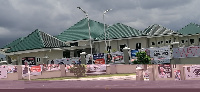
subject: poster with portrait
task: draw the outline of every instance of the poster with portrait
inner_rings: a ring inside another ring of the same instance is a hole
[[[22,59],[22,65],[27,65],[25,64],[32,65],[36,65],[36,62],[35,57],[25,57],[23,58]]]
[[[185,67],[185,73],[186,79],[199,78],[200,78],[200,65],[191,65],[193,66],[189,66]]]
[[[97,54],[93,54],[93,60],[95,64],[105,64],[105,60],[104,53],[99,53]]]
[[[4,65],[0,65],[0,79],[8,78],[7,77],[7,73],[8,67]]]
[[[22,65],[22,76],[24,77],[29,76],[29,72],[30,72],[30,76],[34,76],[41,75],[42,70],[42,66],[41,65],[35,66],[37,65]]]
[[[179,70],[175,70],[174,72],[175,76],[175,80],[181,80],[181,71]]]
[[[172,78],[172,69],[170,64],[159,64],[158,67],[158,78]]]
[[[87,70],[86,74],[106,74],[106,66],[108,65],[104,64],[90,64],[92,65],[87,65],[87,69],[86,72]]]
[[[6,66],[8,67],[7,73],[16,73],[17,71],[17,65],[10,65]]]
[[[123,52],[120,52],[118,51],[114,53],[111,53],[113,60],[112,58],[112,62],[117,63],[124,63],[124,56]]]

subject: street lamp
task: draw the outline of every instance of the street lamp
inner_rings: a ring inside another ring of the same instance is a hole
[[[107,12],[113,9],[109,9],[109,10],[104,11],[103,16],[104,28],[105,40],[105,50],[107,54],[107,46],[106,37],[105,24],[104,17]],[[106,61],[105,59],[105,63],[106,65]]]
[[[107,52],[107,46],[106,37],[105,24],[104,17],[107,12],[113,9],[109,9],[109,10],[104,11],[103,16],[104,28],[105,40],[105,49]]]
[[[89,32],[90,42],[91,52],[91,56],[92,54],[92,49],[91,36],[90,29],[89,18],[87,12],[82,9],[81,7],[76,7],[81,10],[82,10],[88,20],[88,24]],[[93,56],[92,55],[92,57],[93,57]],[[93,62],[92,63],[93,65]]]

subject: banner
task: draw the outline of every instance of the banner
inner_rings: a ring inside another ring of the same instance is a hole
[[[172,72],[171,65],[169,64],[161,64],[159,65],[158,66],[158,78],[172,78]]]
[[[108,65],[104,64],[90,64],[92,65],[87,65],[87,73],[85,74],[106,74],[106,66]]]
[[[174,72],[175,76],[175,80],[181,80],[181,74],[180,70],[175,70]]]
[[[95,64],[105,64],[105,60],[104,53],[100,53],[98,54],[93,54],[93,60]]]
[[[13,73],[17,72],[17,65],[10,65],[6,66],[8,67],[7,73]]]
[[[43,66],[42,70],[45,71],[49,71],[60,70],[60,68],[59,64],[43,64]]]
[[[0,68],[0,79],[7,78],[7,73],[8,67],[4,65],[1,65]]]
[[[36,65],[35,57],[26,57],[22,58],[22,64],[24,65],[28,64],[29,65]]]
[[[136,53],[140,51],[136,50],[131,50],[131,58],[136,58]]]
[[[29,72],[30,72],[30,76],[42,75],[41,74],[42,69],[41,65],[37,66],[33,65],[22,65],[22,76],[24,77],[29,76]]]
[[[185,68],[185,73],[186,79],[199,78],[200,78],[200,65],[191,65],[193,66],[189,66]]]
[[[124,63],[124,58],[123,60],[124,55],[123,52],[118,52],[120,51],[113,53],[111,53],[113,60],[112,58],[112,62],[117,63]]]
[[[69,65],[65,65],[65,68],[66,72],[69,72],[69,70],[72,66],[73,68],[73,64],[67,64]]]
[[[49,64],[75,64],[79,63],[80,59],[80,57],[74,57],[72,58],[68,58],[56,59],[49,61]]]
[[[200,47],[198,46],[194,46],[190,47],[178,48],[173,48],[173,57],[176,58],[181,58],[194,57],[200,57]]]

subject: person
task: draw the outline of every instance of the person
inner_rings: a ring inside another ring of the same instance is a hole
[[[92,64],[92,56],[90,56],[89,59],[88,64]],[[94,62],[93,61],[93,63],[94,63]]]
[[[112,59],[112,58],[111,54],[107,54],[107,60],[106,64],[107,64],[111,63]]]

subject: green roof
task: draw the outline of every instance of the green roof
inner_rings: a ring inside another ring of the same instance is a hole
[[[19,38],[16,40],[10,43],[3,47],[4,48],[9,48],[14,46],[20,42],[22,39],[23,41],[23,37]]]
[[[157,24],[153,24],[155,25],[152,25],[147,28],[143,31],[143,34],[145,34],[149,36],[159,35],[163,35],[173,33],[175,32],[162,26]]]
[[[42,32],[37,29],[26,37],[25,37],[22,39],[14,41],[11,43],[5,46],[10,47],[9,51],[8,49],[6,53],[15,52],[29,50],[37,49],[46,48],[55,48],[65,46],[65,43],[54,37],[46,33]],[[8,46],[9,45],[11,46]]]
[[[84,40],[88,40],[89,38],[89,31],[88,24],[88,20],[89,19],[85,18],[83,19],[75,24],[75,25],[72,26],[57,36],[56,37],[61,40],[66,42],[67,41],[71,41]],[[103,34],[104,30],[104,24],[101,23],[93,20],[89,20],[90,28],[91,36],[93,39],[97,37],[102,34]],[[106,25],[105,25],[106,27],[108,26]]]
[[[136,29],[129,26],[125,25],[121,23],[116,23],[118,24],[115,24],[111,26],[109,26],[106,30],[106,39],[112,39],[125,38],[132,37],[141,36],[142,35],[142,31]],[[105,38],[105,34],[103,34],[101,35],[94,40],[104,40]],[[108,34],[109,32],[109,36],[108,38]]]
[[[193,34],[195,34],[200,33],[200,25],[193,23],[191,23],[189,24],[183,28],[179,30],[178,29],[178,33],[180,33],[184,35]]]

